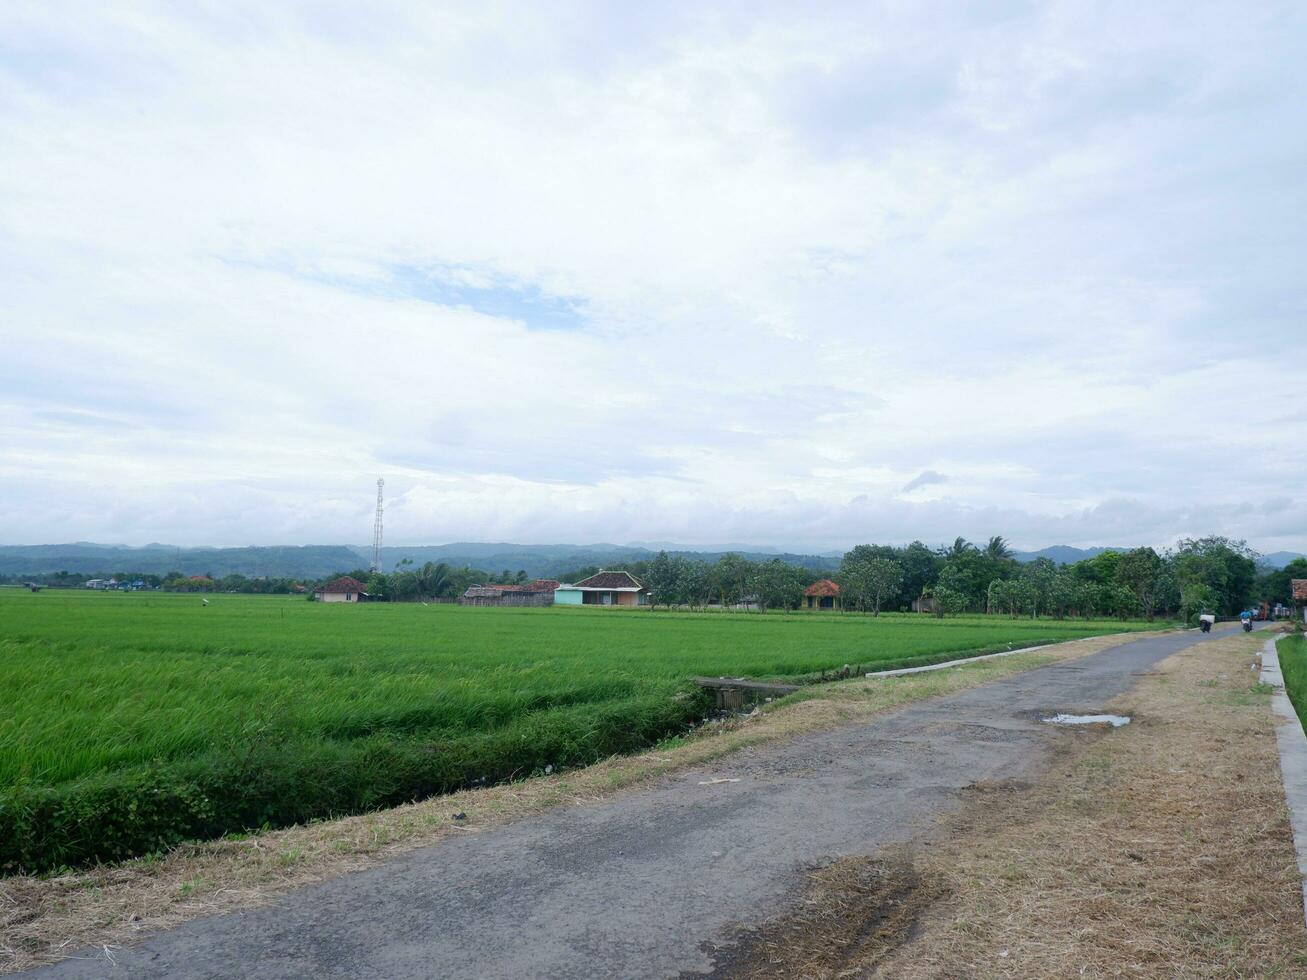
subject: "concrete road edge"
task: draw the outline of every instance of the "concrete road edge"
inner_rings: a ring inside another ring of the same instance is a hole
[[[1276,649],[1277,639],[1264,642],[1261,654],[1260,682],[1272,686],[1276,689],[1272,697],[1272,707],[1280,760],[1282,778],[1290,819],[1299,872],[1303,880],[1304,921],[1307,926],[1307,738],[1297,713],[1287,695]]]

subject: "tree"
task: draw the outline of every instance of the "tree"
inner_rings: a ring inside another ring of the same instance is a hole
[[[787,611],[798,606],[803,587],[804,575],[802,571],[778,558],[756,564],[748,580],[748,587],[756,597],[760,612],[764,612],[769,608],[782,608]]]
[[[959,535],[951,545],[944,549],[940,554],[946,559],[955,558],[976,550],[975,546]]]
[[[940,617],[947,615],[956,615],[966,610],[971,601],[966,594],[944,586],[937,586],[933,591],[933,597],[936,603],[937,613]]]
[[[903,607],[910,607],[912,601],[925,594],[926,590],[937,580],[942,564],[940,557],[931,549],[919,541],[914,541],[905,548],[901,549],[896,559],[904,568],[904,579],[900,588],[898,606]]]
[[[1197,594],[1191,587],[1202,585],[1209,589],[1213,612],[1232,617],[1251,602],[1256,582],[1256,554],[1245,543],[1218,536],[1181,540],[1174,558],[1177,577],[1182,590],[1190,589],[1189,595]]]
[[[846,552],[841,561],[839,569],[836,575],[840,589],[841,604],[846,609],[851,607],[864,611],[870,600],[872,588],[869,576],[871,563],[876,560],[874,548],[869,545],[858,545]]]
[[[703,561],[687,561],[682,565],[679,593],[692,609],[705,607],[714,591],[710,567]]]
[[[1127,552],[1121,556],[1116,568],[1115,579],[1117,583],[1131,589],[1148,620],[1152,621],[1155,617],[1163,568],[1163,561],[1151,547],[1140,547]]]
[[[741,600],[744,593],[745,583],[752,571],[751,563],[735,553],[727,553],[722,555],[712,568],[713,591],[718,595],[723,608],[728,608]]]
[[[903,568],[897,562],[877,557],[866,564],[866,586],[872,607],[873,615],[878,616],[883,602],[887,597],[896,594],[904,578]]]
[[[1026,564],[1023,568],[1018,580],[1024,583],[1028,591],[1026,596],[1032,619],[1037,618],[1041,609],[1046,609],[1051,603],[1050,601],[1057,575],[1057,566],[1050,559],[1040,557]]]
[[[1002,560],[1013,559],[1014,553],[1007,541],[1001,536],[996,535],[989,538],[988,542],[983,550],[985,555],[992,559]]]
[[[1183,585],[1181,591],[1181,612],[1186,622],[1191,622],[1199,615],[1204,612],[1214,612],[1220,604],[1220,596],[1212,587],[1201,582],[1192,581]]]
[[[1255,596],[1262,601],[1272,604],[1279,603],[1290,606],[1293,602],[1291,583],[1293,579],[1307,579],[1307,559],[1299,558],[1290,562],[1282,569],[1264,568],[1257,578],[1255,586]]]
[[[1014,617],[1019,614],[1019,597],[1013,581],[1004,579],[993,579],[987,591],[986,612],[991,613],[1001,613],[1005,612]]]
[[[661,550],[649,564],[642,577],[641,581],[649,591],[652,605],[664,604],[669,608],[677,601],[684,560],[671,558],[665,550]]]
[[[1051,583],[1046,599],[1047,606],[1056,619],[1063,619],[1076,606],[1079,595],[1079,583],[1067,570],[1059,568],[1056,573]]]
[[[424,597],[442,597],[452,594],[452,588],[453,580],[449,566],[443,562],[436,564],[428,561],[414,572],[416,595]]]

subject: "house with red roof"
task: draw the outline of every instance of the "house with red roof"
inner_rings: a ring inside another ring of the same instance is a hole
[[[554,603],[562,605],[591,605],[625,607],[648,606],[650,602],[650,592],[633,575],[625,571],[601,571],[595,575],[574,584],[562,584],[554,591]]]
[[[492,606],[545,606],[552,605],[554,601],[554,591],[561,585],[557,580],[547,579],[538,579],[527,583],[517,584],[488,584],[470,586],[459,599],[459,605]]]
[[[313,594],[315,601],[326,602],[359,602],[366,601],[369,597],[365,584],[350,576],[342,576],[315,589]]]
[[[802,608],[818,611],[823,610],[832,611],[840,608],[840,586],[830,579],[820,579],[805,589],[803,595]]]

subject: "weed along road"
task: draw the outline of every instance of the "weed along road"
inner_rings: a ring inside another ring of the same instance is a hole
[[[791,908],[810,869],[843,857],[872,855],[885,846],[929,835],[938,818],[960,808],[967,788],[979,782],[1029,778],[1047,769],[1064,735],[1040,719],[1059,713],[1094,714],[1165,657],[1209,638],[1190,632],[1128,640],[1094,654],[1008,676],[992,683],[915,704],[862,723],[741,750],[593,805],[563,807],[482,833],[470,832],[378,867],[292,892],[264,908],[194,921],[107,957],[93,950],[34,973],[50,977],[661,977],[725,971],[738,932]]]

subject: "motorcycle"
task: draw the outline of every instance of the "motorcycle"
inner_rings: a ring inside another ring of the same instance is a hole
[[[1199,618],[1199,627],[1202,633],[1210,633],[1215,621],[1215,616],[1211,614],[1202,614]]]
[[[1245,633],[1249,633],[1252,631],[1253,625],[1251,618],[1246,618],[1242,620],[1242,627]]]

